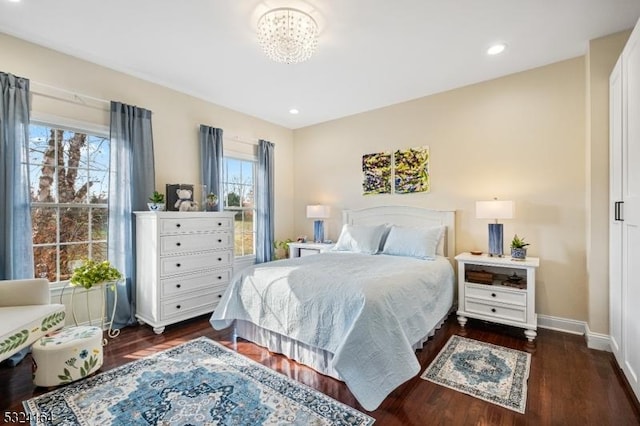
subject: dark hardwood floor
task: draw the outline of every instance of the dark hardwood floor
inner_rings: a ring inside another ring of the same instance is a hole
[[[587,349],[584,337],[541,329],[533,346],[528,344],[521,330],[470,320],[465,330],[460,329],[453,314],[443,327],[416,353],[424,370],[434,358],[452,334],[457,334],[503,346],[530,352],[532,356],[526,411],[523,415],[415,377],[402,385],[389,395],[378,409],[368,413],[381,425],[640,425],[640,411],[637,402],[628,389],[611,353]],[[314,388],[346,404],[363,411],[344,383],[334,380],[246,341],[233,341],[229,330],[219,332],[210,327],[207,316],[167,327],[163,335],[155,335],[149,327],[139,326],[123,329],[121,335],[105,347],[104,371],[204,335],[216,340],[246,356]],[[0,366],[0,415],[4,418],[5,411],[22,411],[22,401],[47,391],[33,386],[31,380],[31,355],[15,368]]]

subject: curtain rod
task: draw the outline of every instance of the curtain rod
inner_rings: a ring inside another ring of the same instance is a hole
[[[31,93],[47,98],[84,106],[104,111],[108,111],[110,107],[110,101],[99,98],[77,93],[35,81],[31,81]]]

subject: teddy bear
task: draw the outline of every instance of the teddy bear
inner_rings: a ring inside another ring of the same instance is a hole
[[[179,211],[197,211],[197,203],[191,199],[192,191],[188,189],[177,189],[176,192],[178,199],[175,204],[174,207],[178,208]]]

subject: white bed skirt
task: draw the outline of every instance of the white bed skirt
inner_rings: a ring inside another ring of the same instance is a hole
[[[262,328],[248,321],[240,320],[235,320],[235,335],[265,348],[272,352],[282,354],[295,361],[308,366],[320,373],[334,378],[343,381],[340,375],[332,366],[332,361],[334,354],[325,350],[302,343],[283,335]],[[448,311],[426,335],[413,345],[414,350],[420,349],[429,338],[443,325],[449,314]]]

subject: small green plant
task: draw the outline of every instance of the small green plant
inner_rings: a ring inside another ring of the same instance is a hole
[[[154,191],[151,197],[149,197],[149,201],[150,201],[155,204],[163,204],[165,201],[165,195],[162,193],[157,192],[159,191]]]
[[[74,269],[69,283],[73,286],[83,287],[86,289],[90,289],[94,285],[106,282],[112,282],[122,279],[122,275],[119,270],[111,265],[109,261],[97,262],[91,259],[86,259],[80,266]]]
[[[275,240],[273,244],[275,251],[282,250],[284,255],[280,258],[289,258],[289,243],[293,242],[293,240],[289,239],[288,239],[281,241]],[[279,258],[276,254],[276,258]]]
[[[515,234],[513,239],[511,243],[511,248],[524,248],[530,244],[525,242],[524,240],[524,236],[523,238],[518,237],[518,236],[519,235]]]

